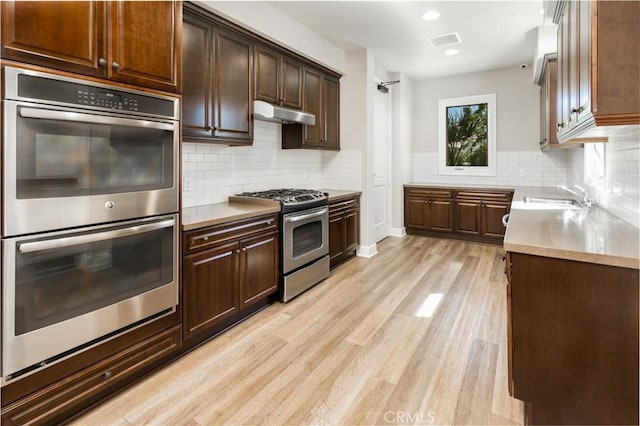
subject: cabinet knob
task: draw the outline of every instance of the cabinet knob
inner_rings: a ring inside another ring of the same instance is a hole
[[[107,65],[107,61],[103,58],[99,58],[98,63],[99,65],[103,67]]]
[[[205,130],[208,131],[212,130],[212,127],[211,126],[207,126],[206,125]]]
[[[112,372],[110,371],[105,371],[102,375],[104,379],[108,379],[111,378],[112,374]]]
[[[207,236],[205,236],[203,237],[202,238],[203,241],[208,241],[209,239],[209,237]]]
[[[120,66],[117,62],[113,62],[112,64],[112,68],[116,70],[116,71],[119,70]]]
[[[557,127],[560,129],[565,127],[567,125],[564,123],[559,123],[558,122]]]
[[[242,247],[242,252],[246,252],[247,250],[247,249],[245,246],[243,249]]]
[[[236,254],[240,254],[240,250],[238,249],[236,250],[235,251]]]

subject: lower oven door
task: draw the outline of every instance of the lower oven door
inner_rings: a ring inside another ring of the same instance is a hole
[[[329,248],[328,239],[329,235],[328,226],[328,206],[325,206],[317,208],[283,215],[283,273],[286,274],[320,258],[328,253]]]
[[[178,303],[177,255],[178,225],[177,214],[145,220],[122,222],[116,225],[96,227],[81,231],[57,232],[3,240],[3,281],[2,376],[5,383],[113,336],[123,329],[135,327],[143,321],[173,312]]]

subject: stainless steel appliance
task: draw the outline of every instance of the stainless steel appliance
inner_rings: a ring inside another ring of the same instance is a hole
[[[177,247],[179,222],[176,214],[141,220],[127,221],[70,231],[62,231],[4,239],[2,243],[3,263],[3,295],[2,375],[5,383],[104,340],[112,333],[135,326],[138,322],[173,312],[178,302]]]
[[[2,232],[5,237],[43,231],[89,225],[178,211],[178,183],[179,111],[178,99],[55,75],[9,67],[4,68],[3,130],[3,210]]]
[[[328,194],[319,191],[292,189],[280,189],[267,191],[242,193],[230,198],[243,197],[251,197],[264,198],[278,201],[282,204],[281,237],[281,268],[282,278],[281,299],[285,303],[329,276],[329,259]]]
[[[178,183],[179,109],[178,99],[99,83],[9,67],[4,67],[2,175],[2,344],[1,383],[6,384],[155,319],[175,312],[178,301]]]

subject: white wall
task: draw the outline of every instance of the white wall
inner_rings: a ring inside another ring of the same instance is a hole
[[[438,152],[437,108],[439,99],[496,93],[497,139],[497,151],[532,151],[539,150],[539,104],[540,88],[532,83],[529,70],[523,70],[517,67],[423,80],[415,83],[415,103],[413,116],[414,130],[414,152]]]
[[[563,150],[551,151],[543,154],[539,148],[539,104],[540,88],[531,81],[530,70],[523,70],[518,67],[509,68],[423,80],[415,84],[413,120],[413,180],[417,182],[432,183],[505,185],[552,186],[566,182],[566,154]],[[496,127],[497,168],[495,177],[442,176],[438,174],[438,147],[437,108],[439,99],[485,94],[496,93]]]

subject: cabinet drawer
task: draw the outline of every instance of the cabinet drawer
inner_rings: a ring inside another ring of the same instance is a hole
[[[499,191],[492,192],[461,191],[458,191],[456,198],[461,199],[467,199],[500,201],[509,202],[511,201],[512,193],[510,192],[497,192]]]
[[[359,200],[360,199],[356,198],[346,200],[332,203],[329,204],[329,214],[337,214],[344,211],[349,210],[355,209],[359,207]]]
[[[95,402],[109,393],[132,377],[167,357],[181,346],[181,326],[176,326],[141,342],[71,376],[41,390],[15,403],[3,408],[2,425],[45,424],[56,424],[83,407]]]
[[[452,198],[452,191],[447,189],[439,188],[406,188],[406,195],[412,197],[435,198],[439,198],[448,199]]]
[[[278,215],[270,215],[253,218],[240,220],[212,226],[185,233],[184,240],[184,248],[185,254],[187,254],[214,246],[219,244],[241,239],[259,232],[278,230],[279,223]]]

